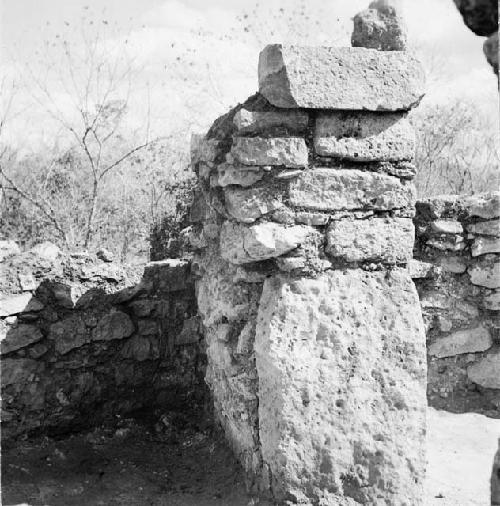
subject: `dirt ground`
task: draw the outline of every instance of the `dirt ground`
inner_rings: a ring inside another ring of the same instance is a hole
[[[209,429],[205,430],[178,414],[160,416],[155,423],[130,419],[122,420],[117,427],[97,429],[91,432],[60,438],[39,438],[18,443],[14,447],[2,449],[2,493],[3,505],[59,506],[247,506],[252,500],[247,496],[241,470],[220,437]]]
[[[2,497],[4,506],[23,505],[42,506],[248,506],[264,504],[247,495],[241,470],[221,439],[210,430],[179,415],[162,415],[154,421],[121,420],[118,426],[60,438],[43,438],[17,443],[15,447],[3,447],[2,452]],[[474,414],[456,415],[429,408],[428,425],[428,471],[425,506],[489,506],[489,480],[492,461],[500,431],[500,421]]]

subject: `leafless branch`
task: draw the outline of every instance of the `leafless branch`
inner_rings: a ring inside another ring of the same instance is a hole
[[[53,211],[47,203],[42,204],[39,199],[35,198],[15,184],[13,180],[7,176],[1,165],[0,168],[0,174],[10,186],[6,187],[0,182],[2,189],[14,191],[41,211],[44,216],[51,222],[67,246],[68,243],[66,234],[56,218],[55,217]]]

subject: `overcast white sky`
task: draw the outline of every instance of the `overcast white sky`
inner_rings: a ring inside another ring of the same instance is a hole
[[[155,128],[159,134],[168,132],[191,117],[193,130],[203,127],[229,107],[242,100],[257,90],[257,60],[259,51],[266,42],[299,42],[313,45],[324,44],[348,45],[353,15],[368,6],[368,0],[260,0],[260,7],[254,0],[3,0],[0,14],[3,63],[6,69],[26,62],[34,67],[38,64],[35,51],[43,42],[64,30],[77,40],[79,22],[83,12],[92,12],[112,24],[116,22],[120,32],[119,37],[129,37],[129,50],[144,67],[141,79],[153,84],[151,100],[157,113]],[[482,50],[483,38],[476,36],[466,28],[452,0],[400,0],[400,5],[408,25],[411,42],[427,62],[431,62],[438,79],[430,81],[427,100],[446,101],[453,97],[472,100],[488,114],[498,114],[498,98],[496,78],[485,60]],[[25,138],[37,142],[42,138],[46,139],[51,126],[41,120],[32,121],[40,114],[34,105],[30,110],[30,121],[17,119]],[[255,28],[248,34],[236,17],[251,13],[256,8],[257,18],[249,15]],[[186,51],[194,66],[184,68],[175,61],[180,53],[184,58]],[[287,15],[292,17],[293,31],[287,31]],[[13,135],[19,136],[19,128],[12,127]],[[200,90],[209,88],[210,92],[202,96]],[[308,5],[302,13],[300,5]],[[25,91],[29,96],[29,82]]]

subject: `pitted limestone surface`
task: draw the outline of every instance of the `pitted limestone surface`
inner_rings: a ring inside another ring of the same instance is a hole
[[[422,66],[413,56],[403,51],[378,51],[374,49],[358,48],[312,47],[289,46],[274,44],[266,47],[261,53],[259,60],[259,91],[273,105],[283,108],[302,108],[368,111],[396,111],[407,110],[417,104],[423,96],[424,75]]]
[[[418,303],[417,293],[406,270],[369,273],[358,270],[344,272],[338,270],[325,273],[315,279],[295,279],[280,275],[266,280],[259,309],[255,342],[256,363],[259,380],[259,428],[263,459],[269,468],[274,496],[281,500],[292,498],[299,503],[308,500],[313,504],[375,504],[382,493],[387,504],[415,504],[413,499],[422,493],[425,463],[423,448],[425,433],[425,347],[420,315],[412,310]]]

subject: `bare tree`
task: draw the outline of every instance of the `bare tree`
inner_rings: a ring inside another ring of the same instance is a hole
[[[498,136],[498,125],[493,125],[491,120],[483,116],[472,103],[457,100],[443,104],[431,104],[423,105],[412,113],[411,117],[417,133],[416,165],[418,170],[416,182],[419,197],[450,193],[457,194],[463,193],[470,194],[487,191],[498,186],[499,141]]]
[[[5,75],[0,81],[0,192],[0,202],[3,206],[8,205],[6,195],[9,192],[14,192],[31,204],[49,221],[65,244],[68,243],[66,234],[51,205],[47,200],[42,198],[38,195],[34,195],[29,189],[24,188],[9,175],[9,168],[13,166],[16,160],[16,151],[9,146],[5,139],[6,127],[9,121],[15,116],[22,112],[14,112],[14,103],[19,90],[19,83],[14,79],[10,79]]]
[[[125,133],[126,126],[125,117],[129,111],[132,85],[137,85],[137,77],[141,70],[127,52],[127,38],[113,37],[114,33],[108,29],[108,22],[104,19],[97,21],[84,14],[79,27],[73,27],[67,23],[66,33],[56,35],[54,40],[47,41],[39,51],[40,67],[26,67],[27,74],[34,85],[33,98],[60,127],[59,135],[65,139],[68,146],[79,150],[85,163],[81,167],[88,175],[90,187],[88,207],[86,215],[83,246],[88,249],[95,232],[95,223],[105,179],[114,173],[135,154],[155,141],[150,134],[150,115],[151,109],[147,84],[145,88],[145,104],[141,126],[134,131]],[[13,189],[41,210],[48,208],[46,202],[41,202],[40,195],[34,195],[24,190],[4,171],[3,176]],[[74,36],[75,29],[82,35],[73,43],[69,31]],[[58,231],[63,235],[63,231],[57,226]],[[53,213],[48,212],[53,221]]]
[[[68,25],[64,33],[46,41],[37,54],[38,65],[22,68],[29,82],[32,99],[58,129],[42,125],[39,131],[54,132],[56,140],[54,148],[39,144],[28,154],[8,165],[2,164],[2,189],[8,193],[10,209],[2,210],[4,232],[23,237],[22,242],[32,242],[26,234],[29,229],[38,240],[52,235],[43,229],[42,221],[50,222],[61,242],[70,248],[81,247],[89,248],[94,244],[105,245],[125,257],[132,251],[144,251],[151,224],[169,207],[176,207],[171,189],[176,180],[188,178],[187,142],[191,122],[200,117],[194,113],[174,132],[160,138],[151,136],[151,109],[158,115],[158,103],[152,105],[150,87],[143,77],[143,69],[127,52],[129,35],[120,30],[113,32],[105,18],[97,22],[86,14],[77,26]],[[178,48],[178,63],[164,69],[171,78],[185,81],[193,70],[190,51]],[[26,219],[17,218],[15,208],[19,208],[19,198],[25,203],[21,207]],[[183,67],[190,71],[183,74]],[[79,36],[75,42],[75,31]]]
[[[135,71],[130,60],[126,57],[126,53],[116,54],[116,48],[106,48],[102,32],[98,29],[92,30],[90,34],[83,32],[83,54],[79,59],[66,40],[61,41],[69,78],[64,84],[65,90],[70,94],[78,120],[69,121],[58,107],[47,81],[41,81],[35,78],[39,90],[50,105],[48,110],[73,136],[77,144],[83,151],[88,162],[92,184],[92,189],[87,217],[84,247],[88,247],[93,235],[96,211],[104,178],[135,153],[150,144],[149,119],[150,106],[148,102],[147,111],[146,131],[138,142],[121,150],[116,148],[113,142],[119,141],[119,131],[129,104],[130,92]]]

